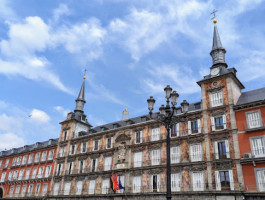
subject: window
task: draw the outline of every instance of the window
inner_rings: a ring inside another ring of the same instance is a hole
[[[77,181],[76,188],[76,194],[79,195],[82,193],[82,188],[83,182],[81,181]]]
[[[120,181],[122,186],[125,188],[124,181],[124,176],[119,176],[118,181]],[[124,191],[124,189],[120,189],[120,190],[115,191],[118,193],[123,193]]]
[[[16,164],[17,157],[14,157],[12,161],[12,166],[15,166]]]
[[[85,161],[81,160],[79,162],[79,173],[83,173],[84,171],[84,162]]]
[[[26,174],[25,179],[29,179],[30,172],[30,168],[29,167],[26,171]]]
[[[66,141],[67,139],[68,132],[66,131],[64,131],[63,136],[63,141]]]
[[[46,161],[47,153],[47,151],[44,151],[42,154],[41,161]]]
[[[160,139],[160,128],[155,128],[151,129],[151,141],[156,141]]]
[[[181,174],[179,173],[173,173],[175,174],[171,174],[171,190],[174,191],[180,191],[181,187]]]
[[[94,140],[93,143],[93,149],[94,151],[99,150],[99,140]]]
[[[58,182],[54,184],[54,189],[53,193],[54,195],[58,195],[59,188],[59,184],[61,183]]]
[[[13,180],[17,180],[18,172],[18,170],[15,170],[13,174]]]
[[[262,124],[261,115],[259,110],[255,110],[257,111],[246,112],[247,124],[249,129],[253,128],[257,128],[262,126]]]
[[[38,171],[38,175],[37,176],[38,178],[42,178],[44,169],[44,166],[41,166]]]
[[[133,193],[140,193],[141,191],[141,176],[136,176],[138,177],[133,177]]]
[[[38,168],[34,168],[32,173],[32,177],[30,178],[34,179],[36,177],[37,169]]]
[[[33,190],[33,184],[32,184],[30,185],[29,186],[28,191],[28,195],[31,195]]]
[[[200,119],[198,119],[194,121],[188,121],[188,133],[190,134],[194,134],[201,133],[201,126]]]
[[[35,195],[38,195],[40,190],[40,184],[37,184],[35,190]]]
[[[24,173],[24,169],[20,170],[18,178],[18,180],[22,180],[23,178]]]
[[[95,180],[90,180],[89,185],[89,189],[88,194],[95,194]]]
[[[104,164],[104,170],[106,171],[111,170],[111,167],[112,157],[105,157]]]
[[[179,163],[180,161],[180,156],[181,158],[180,151],[180,146],[175,146],[177,147],[171,147],[171,161],[172,165],[174,163]]]
[[[196,110],[199,109],[201,109],[201,104],[199,103],[194,105]]]
[[[64,191],[64,195],[69,195],[70,194],[71,182],[66,182],[65,184]]]
[[[141,167],[142,165],[142,152],[135,152],[134,155],[134,167]]]
[[[87,150],[87,142],[82,142],[81,149],[81,153],[85,153]]]
[[[22,157],[22,156],[18,157],[17,160],[16,165],[21,165]]]
[[[0,182],[4,182],[5,180],[6,172],[2,172],[1,178]]]
[[[9,191],[9,195],[12,196],[13,196],[14,190],[14,186],[11,186]]]
[[[20,187],[22,186],[18,185],[16,187],[15,196],[18,196],[20,191]]]
[[[173,125],[171,131],[171,137],[176,137],[180,136],[179,129],[180,131],[179,124],[178,122],[177,124]]]
[[[151,184],[151,191],[154,192],[159,192],[160,188],[160,175],[152,175],[151,182],[150,186]]]
[[[46,195],[47,194],[48,184],[49,183],[44,183],[42,190],[42,196]]]
[[[62,163],[58,163],[57,166],[57,171],[56,175],[58,176],[61,175],[62,167]]]
[[[69,162],[68,165],[68,174],[72,174],[73,173],[74,163],[75,162]]]
[[[215,171],[215,178],[216,186],[216,190],[234,190],[233,174],[232,170],[227,170],[229,171]]]
[[[214,107],[223,105],[223,95],[222,91],[218,91],[220,92],[210,93],[211,108],[212,107]]]
[[[190,146],[190,156],[191,162],[202,161],[202,149],[201,144],[193,144],[191,145]]]
[[[257,184],[259,191],[264,192],[265,190],[265,168],[261,169],[257,168],[256,170],[255,168],[256,174],[256,178]]]
[[[28,161],[28,164],[31,164],[32,163],[34,154],[30,154]]]
[[[52,160],[54,155],[54,150],[51,150],[49,151],[48,160]]]
[[[37,163],[35,162],[39,162],[40,156],[40,152],[36,153],[34,162]]]
[[[9,163],[9,159],[6,159],[5,163],[4,168],[7,168]]]
[[[113,137],[107,137],[106,140],[106,149],[112,148],[113,146]]]
[[[221,159],[230,158],[229,145],[229,144],[228,140],[224,140],[226,141],[215,141],[214,144],[215,148],[214,146],[215,152],[215,159]]]
[[[24,154],[22,161],[22,165],[26,164],[27,158],[29,156],[25,155]]]
[[[203,191],[204,189],[204,179],[203,172],[193,172],[193,178],[192,176],[193,180],[192,178],[193,184],[193,191]]]
[[[45,176],[45,177],[49,177],[50,175],[51,169],[51,165],[47,166],[46,165]]]
[[[27,185],[23,185],[22,187],[21,196],[24,197],[26,192]]]
[[[70,150],[70,155],[74,155],[75,153],[75,145],[71,145]]]
[[[63,146],[61,148],[60,146],[60,151],[59,155],[60,157],[64,157],[65,155],[65,148],[67,147]]]
[[[257,158],[258,157],[265,157],[265,141],[264,137],[257,137],[253,138],[250,138],[251,144],[252,153],[253,157]]]
[[[97,159],[92,159],[91,162],[91,172],[93,172],[97,171],[96,168],[97,170],[97,165],[98,159],[96,158]]]
[[[226,116],[225,114],[221,116],[211,117],[211,121],[212,131],[226,129],[227,127],[226,120]]]
[[[102,182],[102,194],[108,194],[109,188],[109,183],[110,183],[109,179],[104,179]]]
[[[135,132],[135,136],[134,143],[137,144],[142,143],[143,131],[137,131]]]
[[[8,178],[8,180],[12,180],[13,171],[9,171]]]
[[[154,165],[159,165],[160,163],[160,149],[155,149],[157,150],[152,150],[151,153],[151,164]]]

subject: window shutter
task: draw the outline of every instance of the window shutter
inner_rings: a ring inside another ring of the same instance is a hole
[[[178,122],[176,125],[177,136],[180,136],[180,126]]]
[[[158,173],[157,178],[157,192],[161,191],[160,190],[160,175]]]
[[[226,154],[227,158],[230,158],[230,152],[229,145],[229,141],[227,140],[225,140]]]
[[[93,140],[93,150],[95,150],[95,140]]]
[[[140,131],[140,143],[142,143],[143,131]]]
[[[188,121],[188,134],[191,134],[191,121]]]
[[[212,131],[215,131],[215,121],[214,117],[211,117],[211,123]]]
[[[98,166],[98,158],[96,158],[95,169],[95,171],[99,171],[97,170]]]
[[[218,143],[216,140],[214,143],[215,155],[215,159],[219,159],[219,152],[218,147]]]
[[[233,190],[234,190],[234,184],[233,175],[233,171],[231,170],[229,170],[230,186],[230,189]]]
[[[88,193],[90,194],[94,194],[95,188],[95,180],[90,180],[89,186],[89,190]]]
[[[201,133],[201,120],[199,119],[197,120],[198,128],[198,133]]]
[[[226,115],[224,113],[223,118],[223,123],[224,129],[227,129],[226,119]]]
[[[137,138],[137,130],[134,134],[134,144],[136,144]]]
[[[221,189],[220,175],[219,171],[215,171],[215,178],[216,190],[220,191]]]
[[[258,187],[259,191],[265,191],[265,171],[264,170],[261,170],[257,171],[257,177]]]

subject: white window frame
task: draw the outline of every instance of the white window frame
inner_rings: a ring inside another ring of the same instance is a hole
[[[62,174],[63,168],[63,163],[58,163],[57,166],[56,175],[58,176]]]
[[[64,187],[64,195],[69,195],[70,194],[71,186],[71,182],[69,181],[70,182],[65,182]]]
[[[204,184],[205,184],[204,177],[204,172],[193,172],[192,175],[192,179],[193,191],[203,191],[205,187]]]
[[[27,168],[25,176],[25,179],[29,179],[30,175],[30,173],[31,169],[29,168]]]
[[[47,155],[47,151],[43,151],[45,152],[42,152],[41,161],[46,161]]]
[[[181,162],[180,161],[181,155],[180,150],[180,146],[174,146],[176,147],[171,147],[170,151],[171,157],[170,155],[171,161],[172,164],[177,163]]]
[[[9,159],[6,159],[5,162],[4,168],[7,168],[9,164]]]
[[[161,187],[160,182],[160,174],[153,174],[152,176],[151,174],[150,186],[151,192],[159,192],[160,190],[160,185]],[[157,191],[154,191],[153,184],[153,177],[156,176],[157,176]]]
[[[219,154],[218,143],[221,142],[225,142],[226,152],[226,158],[230,158],[230,154],[229,141],[227,140],[222,140],[220,141],[216,141],[215,140],[214,145],[215,159],[219,159]]]
[[[100,150],[100,139],[96,140],[93,140],[93,151],[97,151]],[[96,150],[95,146],[96,148],[95,144],[97,140],[98,142],[98,148]]]
[[[136,176],[134,177],[133,178],[133,193],[140,193],[141,192],[142,178],[141,176]]]
[[[44,196],[46,195],[48,190],[47,191],[48,187],[48,183],[44,183],[42,188],[42,192],[41,192],[43,197]]]
[[[249,111],[245,113],[246,115],[247,125],[248,129],[252,129],[262,127],[263,123],[262,125],[262,119],[260,110],[256,110],[252,111]]]
[[[110,157],[105,157],[104,160],[104,171],[106,171],[111,170],[112,156],[108,156]]]
[[[97,169],[98,163],[98,158],[93,158],[95,159],[91,159],[91,167],[90,171],[93,172],[94,172],[98,171]],[[93,170],[93,160],[95,160],[95,167],[94,171]]]
[[[177,191],[181,191],[181,187],[182,183],[181,181],[182,181],[181,173],[172,173],[171,176],[171,189],[173,192]]]
[[[56,150],[50,150],[48,156],[48,160],[52,160],[54,156],[54,151]]]
[[[81,145],[81,153],[86,153],[87,152],[87,148],[88,144],[87,146],[88,142],[84,141],[86,142],[82,142]],[[85,145],[85,151],[83,151],[84,149],[84,143]]]
[[[2,171],[1,178],[0,182],[4,182],[5,180],[6,174],[5,170],[3,173]]]
[[[69,155],[75,155],[76,151],[76,144],[71,144],[73,145],[70,145]],[[74,152],[72,152],[73,146],[74,148]]]
[[[78,172],[80,173],[84,173],[85,164],[85,160],[79,160]],[[82,163],[83,163],[82,165],[82,169],[80,172],[81,164]]]
[[[11,186],[9,192],[9,196],[13,196],[14,192],[15,186]]]
[[[160,165],[161,157],[161,153],[160,149],[155,149],[151,151],[151,165]]]
[[[36,163],[40,161],[40,152],[38,152],[35,154],[34,163]]]
[[[95,194],[95,187],[96,181],[95,180],[91,180],[89,181],[88,194]]]
[[[221,115],[217,116],[211,116],[211,123],[212,131],[218,131],[227,129],[226,114],[222,114],[224,115],[219,116]],[[216,129],[215,118],[218,118],[221,117],[223,118],[223,129]]]
[[[250,137],[250,143],[252,155],[254,158],[265,157],[265,137],[263,136],[258,136],[254,137]]]
[[[220,172],[228,171],[229,173],[230,189],[230,190],[234,190],[234,186],[233,175],[233,171],[231,170],[222,170],[218,171],[215,171],[215,179],[216,189],[217,191],[221,191],[221,185],[220,176]]]
[[[73,174],[74,167],[75,163],[73,162],[68,162],[68,167],[67,174]]]
[[[16,164],[16,166],[21,165],[22,157],[23,156],[19,156],[17,159]]]
[[[64,157],[65,156],[65,152],[66,146],[61,146],[60,148],[59,157]]]
[[[113,137],[108,137],[106,139],[106,149],[114,148],[113,147]],[[110,147],[108,147],[108,139],[110,138],[110,143],[111,141]]]
[[[223,92],[224,91],[220,90],[216,92],[210,93],[210,97],[211,107],[215,107],[219,106],[224,105]]]
[[[110,184],[110,180],[108,179],[103,179],[102,184],[102,194],[108,194],[109,192]]]
[[[76,187],[76,195],[81,195],[82,194],[83,182],[82,180],[78,181],[77,180]]]
[[[31,195],[32,194],[34,185],[32,184],[30,184],[28,190],[28,195]]]
[[[24,169],[22,169],[19,171],[18,180],[22,180],[23,179]]]
[[[45,177],[49,177],[51,173],[51,171],[52,165],[47,165],[45,169]]]
[[[160,140],[160,136],[161,132],[160,134],[161,130],[160,129],[162,128],[158,127],[156,128],[152,128],[151,131],[151,141],[155,141]]]
[[[256,183],[257,187],[260,192],[264,192],[265,190],[265,168],[256,168],[254,169],[255,171],[255,175]]]
[[[38,196],[40,192],[41,184],[36,184],[35,189],[35,195]]]
[[[37,167],[34,167],[32,173],[31,179],[35,179],[37,174]]]
[[[142,152],[134,152],[134,167],[141,167],[142,165]]]
[[[125,176],[119,176],[118,178],[118,182],[120,178],[120,181],[123,187],[125,188]],[[120,189],[120,190],[115,191],[118,193],[123,193],[124,191],[124,189]]]
[[[24,197],[26,193],[27,185],[23,185],[22,188],[21,192],[21,196]]]
[[[15,191],[15,196],[18,196],[20,191],[21,185],[17,185]]]
[[[178,124],[174,124],[172,127],[172,129],[170,129],[170,137],[173,138],[181,136],[180,135],[180,123],[176,123]],[[176,136],[172,136],[172,130],[173,128],[176,132]]]
[[[33,161],[34,153],[33,153],[29,155],[28,164],[31,164]]]
[[[143,131],[142,130],[140,131],[136,131],[134,135],[134,144],[139,144],[143,142]],[[138,143],[137,139],[137,135],[139,133],[140,140]]]
[[[27,162],[28,155],[24,155],[22,161],[22,165],[26,164]]]
[[[197,143],[195,144],[191,144],[190,147],[190,158],[191,162],[195,162],[202,161],[203,156],[203,152],[202,145],[201,143]]]
[[[60,182],[56,182],[54,185],[53,191],[53,195],[58,195],[59,192]]]

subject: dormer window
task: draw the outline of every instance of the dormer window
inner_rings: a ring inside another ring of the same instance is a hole
[[[118,124],[113,124],[113,128],[116,129],[114,128],[118,128]]]
[[[221,89],[220,91],[216,92],[210,93],[210,97],[211,107],[214,107],[223,105],[224,101],[223,103],[223,94]]]
[[[82,114],[81,121],[85,121],[84,122],[86,121],[86,117],[87,116],[83,115]]]
[[[201,104],[199,103],[194,105],[196,110],[199,109],[201,109]]]

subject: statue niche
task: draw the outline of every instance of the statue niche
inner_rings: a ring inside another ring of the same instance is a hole
[[[128,165],[128,155],[126,154],[130,153],[128,151],[128,146],[130,141],[130,137],[129,136],[124,133],[126,132],[120,132],[120,133],[116,138],[115,142],[116,146],[115,157],[115,163],[116,169],[126,168]]]

